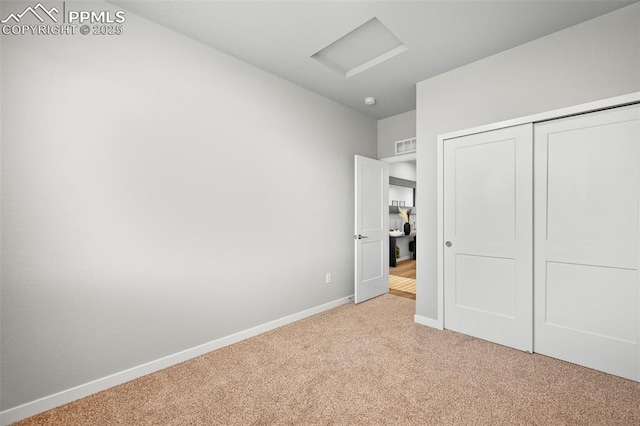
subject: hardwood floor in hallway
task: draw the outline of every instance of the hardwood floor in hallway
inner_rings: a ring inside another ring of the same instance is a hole
[[[407,278],[416,279],[416,261],[412,259],[398,262],[396,267],[389,267],[389,275],[397,276]],[[388,292],[391,294],[415,300],[417,296],[413,293],[398,290],[390,288]]]
[[[416,261],[412,259],[408,259],[397,263],[397,267],[389,267],[389,274],[392,275],[416,279]]]

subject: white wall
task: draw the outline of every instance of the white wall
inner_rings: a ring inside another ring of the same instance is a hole
[[[417,84],[418,190],[417,201],[420,214],[420,248],[418,255],[416,314],[431,319],[437,318],[436,247],[436,135],[448,132],[633,92],[640,90],[640,4],[636,3],[627,7],[424,81]]]
[[[401,162],[393,163],[389,163],[389,176],[394,177],[415,181],[417,176],[416,161],[403,161]]]
[[[386,158],[395,156],[395,142],[401,140],[412,138],[416,136],[416,110],[412,110],[404,113],[383,119],[377,121],[378,133],[377,139],[378,147],[378,158]]]
[[[404,187],[392,185],[389,185],[389,201],[390,205],[393,205],[393,201],[403,202],[405,204],[397,203],[394,205],[398,206],[403,205],[409,207],[413,207],[413,188]]]
[[[123,36],[2,36],[2,336],[1,353],[2,411],[263,323],[353,294],[353,154],[376,157],[376,121],[150,22],[128,13]],[[91,10],[118,10],[110,4],[93,2],[85,7]],[[324,284],[325,272],[332,272],[333,284]]]

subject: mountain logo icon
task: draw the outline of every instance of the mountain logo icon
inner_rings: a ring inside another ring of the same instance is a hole
[[[35,7],[29,6],[22,12],[17,14],[12,13],[6,18],[0,22],[0,23],[5,24],[12,20],[16,23],[19,23],[22,18],[29,13],[34,16],[42,23],[44,23],[43,15],[47,16],[56,23],[58,22],[57,18],[54,16],[54,12],[56,15],[60,12],[54,7],[48,10],[39,2]]]

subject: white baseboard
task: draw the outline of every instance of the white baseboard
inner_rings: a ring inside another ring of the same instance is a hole
[[[353,301],[353,296],[348,296],[251,328],[153,361],[83,384],[4,411],[0,412],[0,424],[4,426],[101,391],[177,364],[215,350],[241,341],[302,319],[334,308]]]
[[[438,329],[439,330],[443,330],[444,328],[442,322],[440,320],[418,315],[414,315],[414,322],[434,328]]]

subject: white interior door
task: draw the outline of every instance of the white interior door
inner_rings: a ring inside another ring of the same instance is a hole
[[[639,248],[640,160],[640,107],[635,105],[542,123],[535,126],[535,315],[534,351],[631,379],[640,380],[640,352],[639,345],[640,323]]]
[[[532,351],[532,223],[532,179],[532,124],[518,126],[446,140],[444,144],[444,281],[444,324],[445,328],[527,351]]]
[[[355,160],[355,233],[354,237],[355,253],[355,283],[354,300],[356,304],[388,292],[388,268],[387,264],[389,256],[388,211],[388,165],[384,162],[356,155]]]

